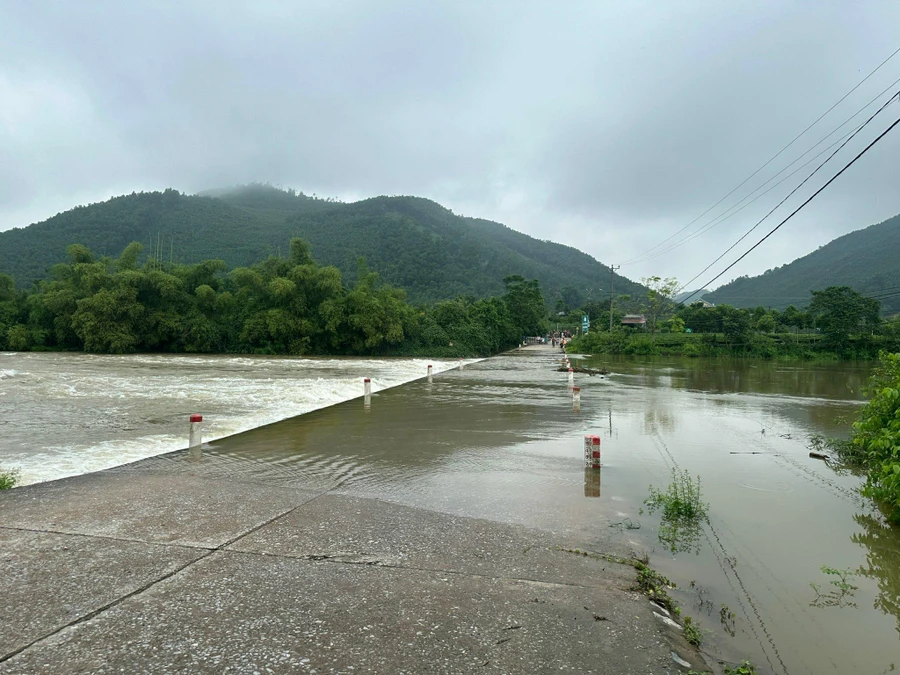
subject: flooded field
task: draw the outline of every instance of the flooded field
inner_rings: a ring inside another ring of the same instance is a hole
[[[574,411],[565,373],[556,372],[559,356],[548,351],[496,357],[395,388],[376,390],[369,407],[359,398],[205,444],[199,463],[182,452],[158,456],[148,464],[219,475],[239,475],[268,484],[294,485],[380,498],[439,511],[527,525],[574,537],[599,550],[619,549],[649,554],[651,564],[679,585],[674,594],[685,613],[700,621],[710,662],[750,659],[767,674],[886,674],[900,664],[900,538],[856,492],[858,477],[837,474],[825,463],[807,456],[810,434],[840,434],[859,407],[869,368],[866,364],[783,364],[759,361],[594,359],[588,364],[613,370],[608,378],[580,376],[581,408]],[[659,538],[660,518],[641,511],[651,485],[664,490],[675,468],[700,477],[710,522],[673,546]],[[582,442],[584,434],[601,435],[603,468],[584,470]],[[353,382],[372,365],[343,362]],[[243,398],[247,411],[255,405],[252,398],[234,396],[231,405]],[[331,376],[344,377],[339,359],[335,363]]]

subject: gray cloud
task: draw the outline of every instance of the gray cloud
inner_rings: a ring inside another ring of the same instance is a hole
[[[0,1],[0,101],[0,229],[25,225],[81,203],[135,190],[173,187],[189,192],[259,179],[324,195],[355,198],[378,194],[416,194],[433,198],[461,213],[496,219],[532,235],[573,245],[606,262],[627,261],[665,239],[717,201],[844,94],[893,50],[900,9],[895,3],[532,3],[502,2],[120,3],[116,2],[42,3]],[[724,279],[783,264],[846,232],[900,213],[896,163],[900,130]],[[704,235],[666,255],[621,269],[632,278],[653,274],[689,279],[746,230],[806,174],[799,175]],[[900,75],[900,54],[755,181],[747,192],[806,149]],[[900,105],[894,105],[876,127],[896,118]]]

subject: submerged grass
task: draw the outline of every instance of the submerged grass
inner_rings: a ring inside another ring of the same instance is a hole
[[[692,478],[687,470],[680,471],[673,467],[671,481],[665,492],[650,485],[650,496],[643,502],[649,513],[662,512],[662,519],[659,531],[659,539],[672,553],[699,550],[699,538],[702,524],[707,518],[708,505],[702,502],[700,477]]]

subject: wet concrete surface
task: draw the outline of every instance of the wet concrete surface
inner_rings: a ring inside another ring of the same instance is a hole
[[[252,486],[238,480],[220,479],[198,480],[190,476],[152,472],[140,473],[141,462],[131,465],[136,471],[123,472],[107,471],[29,486],[9,492],[0,501],[0,525],[7,527],[115,538],[145,542],[210,548],[222,545],[313,498],[317,493],[307,490]]]
[[[175,572],[204,555],[202,550],[145,543],[10,529],[2,527],[0,533],[0,654],[5,655],[19,650],[66,625],[103,609],[109,605]]]
[[[698,660],[676,632],[653,617],[654,606],[632,589],[632,567],[584,557],[555,548],[577,542],[558,540],[546,531],[442,514],[376,500],[193,476],[163,475],[155,463],[144,475],[136,463],[128,473],[100,473],[17,489],[0,495],[0,559],[3,563],[0,644],[0,673],[305,672],[315,673],[482,672],[683,673],[671,660],[671,645],[696,666]]]

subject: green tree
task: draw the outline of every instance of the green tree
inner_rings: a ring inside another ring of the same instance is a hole
[[[645,309],[648,323],[651,333],[651,339],[655,340],[655,336],[659,323],[675,310],[674,296],[678,288],[678,281],[674,278],[663,279],[657,276],[650,277],[642,278],[642,283],[648,288]]]
[[[516,323],[516,327],[522,335],[538,335],[544,333],[548,326],[546,309],[537,278],[528,280],[519,275],[509,275],[502,280],[507,290],[503,299],[507,306],[510,315]]]
[[[813,291],[808,312],[824,335],[829,346],[843,352],[849,348],[851,337],[863,333],[872,333],[880,323],[880,304],[877,300],[865,297],[848,286],[833,286],[820,291]]]
[[[716,305],[715,309],[719,319],[719,326],[730,346],[745,343],[750,335],[751,325],[751,317],[750,312],[727,305]]]
[[[84,349],[89,352],[126,353],[136,351],[140,341],[138,329],[138,323],[144,311],[144,307],[137,302],[137,290],[133,287],[123,286],[113,290],[102,289],[91,296],[78,301],[78,308],[73,316],[72,324],[77,334],[84,341]]]
[[[776,328],[776,319],[772,314],[768,313],[758,318],[756,322],[756,327],[759,332],[768,333],[774,332]]]

